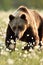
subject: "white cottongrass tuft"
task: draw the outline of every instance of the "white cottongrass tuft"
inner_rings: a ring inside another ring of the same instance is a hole
[[[43,58],[41,59],[40,60],[40,65],[43,65]]]
[[[30,38],[33,39],[33,37]]]
[[[12,37],[13,36],[9,37],[12,38]]]
[[[29,52],[33,52],[33,49],[31,48],[30,47]]]
[[[15,51],[18,51],[18,48],[15,48]]]
[[[20,57],[22,54],[23,53],[20,53]]]
[[[32,57],[30,53],[27,55],[31,60],[32,58]]]
[[[23,49],[24,49],[23,45],[22,48]]]
[[[14,64],[14,60],[9,58],[7,61],[7,63],[11,65]]]
[[[41,61],[39,62],[43,62],[43,58],[39,60]]]
[[[3,55],[8,56],[8,52],[4,51],[6,50],[1,50],[0,54]]]
[[[8,43],[9,43],[8,39],[7,42]]]
[[[28,53],[26,49],[25,52],[26,55]]]
[[[30,46],[28,43],[28,48]]]
[[[0,35],[2,35],[2,32],[0,32]]]
[[[11,49],[10,51],[7,47],[5,51],[7,52],[11,52]]]
[[[0,45],[0,49],[3,49],[2,45],[1,47]]]
[[[39,56],[34,52],[32,52],[31,55],[33,58],[38,59],[39,59]]]
[[[43,47],[43,44],[41,40],[40,42]]]
[[[23,57],[26,58],[27,56],[27,54],[23,54]]]
[[[34,47],[35,49],[39,49],[41,47],[39,45]]]
[[[27,34],[27,38],[29,35],[30,34]]]
[[[12,45],[14,42],[14,40],[11,40]]]

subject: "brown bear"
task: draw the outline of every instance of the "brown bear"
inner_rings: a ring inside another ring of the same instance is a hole
[[[9,15],[9,21],[7,29],[5,43],[6,43],[6,47],[10,49],[12,48],[9,48],[9,45],[12,44],[11,41],[11,39],[13,39],[15,43],[16,46],[16,39],[18,39],[22,41],[24,41],[28,43],[30,42],[34,42],[35,40],[35,44],[36,46],[39,45],[40,41],[41,42],[43,43],[43,19],[40,15],[39,13],[38,13],[34,10],[28,9],[28,8],[24,6],[20,6],[14,13],[14,15],[10,14],[12,15]],[[24,49],[28,49],[28,44],[25,48],[24,46]],[[31,37],[35,38],[32,40]],[[29,34],[29,36],[26,35]]]

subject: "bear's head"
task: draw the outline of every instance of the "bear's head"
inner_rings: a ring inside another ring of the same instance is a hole
[[[27,28],[27,23],[26,16],[27,15],[23,14],[22,15],[17,17],[12,15],[9,16],[9,21],[10,19],[9,24],[11,28],[14,33],[15,37],[19,39],[22,38],[23,35]]]

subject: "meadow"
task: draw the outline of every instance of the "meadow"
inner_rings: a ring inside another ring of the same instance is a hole
[[[38,48],[30,49],[28,52],[27,50],[23,51],[22,48],[27,44],[24,42],[20,42],[22,41],[17,40],[17,42],[16,46],[15,51],[13,51],[6,49],[5,43],[6,31],[9,19],[8,17],[9,15],[10,14],[14,12],[14,10],[12,11],[13,10],[9,11],[0,11],[0,65],[43,65],[43,46],[40,48],[36,47]],[[40,14],[43,16],[43,10],[39,12],[41,13]]]

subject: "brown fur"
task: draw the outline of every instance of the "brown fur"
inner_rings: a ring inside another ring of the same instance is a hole
[[[24,6],[21,6],[14,12],[14,15],[11,15],[9,16],[10,21],[9,21],[8,28],[7,27],[6,40],[5,41],[6,41],[6,45],[8,47],[11,44],[10,41],[11,39],[9,40],[10,36],[12,36],[12,39],[14,39],[15,42],[16,37],[18,37],[21,40],[23,41],[29,42],[30,39],[29,39],[29,37],[26,37],[27,33],[30,33],[30,38],[32,36],[34,37],[36,45],[38,45],[41,42],[43,43],[43,19],[38,12],[36,12],[36,11],[29,9],[27,7]],[[9,40],[9,43],[7,43],[7,40]],[[19,29],[19,28],[21,28]],[[20,30],[20,29],[22,29]],[[31,32],[31,31],[33,31]],[[15,37],[15,36],[17,36]],[[11,33],[11,34],[10,34]]]
[[[20,10],[21,11],[24,12],[24,14],[26,14],[26,19],[27,19],[27,22],[28,24],[27,24],[29,28],[31,26],[32,29],[34,34],[34,33],[35,39],[36,40],[36,45],[38,45],[39,44],[39,41],[42,41],[43,44],[43,18],[39,15],[39,13],[33,10],[31,10],[24,6],[21,6],[18,8],[18,11]],[[40,30],[38,31],[38,30]],[[41,32],[39,33],[39,32]],[[23,14],[23,13],[22,13]],[[41,28],[41,29],[40,29]],[[41,33],[41,34],[40,34]]]

